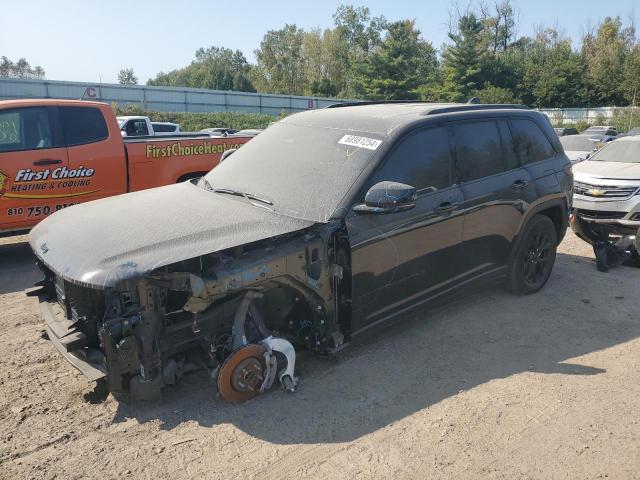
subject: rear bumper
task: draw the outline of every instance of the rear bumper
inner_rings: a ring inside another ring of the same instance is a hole
[[[82,373],[91,381],[97,381],[107,376],[105,368],[97,362],[103,357],[102,353],[94,349],[85,347],[86,337],[80,332],[75,329],[73,322],[65,318],[57,304],[53,304],[40,296],[39,301],[41,315],[49,339],[56,349],[68,362]]]

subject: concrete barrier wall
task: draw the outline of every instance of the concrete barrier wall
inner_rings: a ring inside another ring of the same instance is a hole
[[[540,111],[548,115],[554,124],[574,124],[580,121],[584,121],[590,124],[605,122],[606,123],[612,120],[616,111],[625,118],[634,119],[640,118],[640,107],[598,107],[596,108],[573,108],[561,109],[557,108],[551,109],[541,109]]]
[[[170,112],[204,112],[227,111],[270,114],[275,116],[282,112],[293,113],[310,109],[322,108],[345,100],[340,100],[317,97],[309,97],[224,91],[201,89],[110,84],[97,84],[78,82],[20,79],[0,79],[0,99],[31,98],[50,98],[95,100],[118,104],[120,106],[137,105],[150,110]]]
[[[109,84],[96,84],[80,82],[16,79],[0,79],[0,99],[31,98],[91,99],[117,104],[122,107],[134,104],[150,110],[170,112],[204,112],[229,111],[270,114],[276,116],[282,112],[293,113],[310,109],[322,108],[332,104],[347,101],[327,98],[251,93],[200,89]],[[612,119],[615,110],[622,110],[626,114],[636,116],[640,115],[640,109],[609,107],[593,108],[541,109],[554,123],[574,124],[579,121],[593,123],[602,119],[608,121]]]

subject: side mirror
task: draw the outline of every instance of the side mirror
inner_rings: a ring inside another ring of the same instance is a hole
[[[417,196],[416,189],[412,186],[396,182],[387,181],[383,181],[372,186],[365,195],[365,203],[354,206],[354,211],[361,213],[393,213],[408,210],[414,207]]]
[[[123,138],[128,136],[125,130],[121,130],[121,135]]]

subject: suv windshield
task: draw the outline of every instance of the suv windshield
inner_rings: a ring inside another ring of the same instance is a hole
[[[565,136],[560,138],[560,141],[565,151],[590,151],[594,150],[596,146],[594,142],[590,140],[590,136],[579,136],[574,135],[570,136]]]
[[[229,189],[269,200],[275,212],[289,216],[319,222],[326,222],[334,215],[344,197],[375,154],[375,150],[339,143],[344,136],[357,133],[337,129],[295,124],[291,119],[273,125],[243,146],[235,153],[205,176],[212,189]],[[365,134],[371,139],[373,134]]]
[[[627,163],[640,163],[640,141],[632,141],[619,140],[612,142],[592,156],[589,160],[596,161],[616,162]]]

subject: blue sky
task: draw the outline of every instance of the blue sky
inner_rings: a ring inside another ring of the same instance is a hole
[[[439,48],[446,40],[448,10],[453,4],[450,0],[430,1],[408,0],[354,2],[344,1],[266,0],[259,1],[149,0],[1,0],[0,5],[0,54],[15,60],[23,56],[33,65],[41,65],[46,71],[48,79],[115,82],[120,67],[132,67],[142,83],[162,70],[166,71],[186,65],[193,59],[195,50],[202,46],[222,46],[243,51],[250,61],[254,60],[253,50],[258,47],[263,35],[267,30],[280,28],[286,23],[294,23],[306,29],[332,26],[332,13],[343,3],[368,6],[374,15],[382,14],[390,20],[414,19],[423,36]],[[584,31],[592,27],[606,15],[620,15],[626,24],[635,16],[634,5],[639,0],[620,0],[605,2],[597,0],[513,0],[520,13],[519,34],[530,36],[538,25],[556,25],[576,42]],[[459,0],[458,4],[464,7],[469,1]]]

